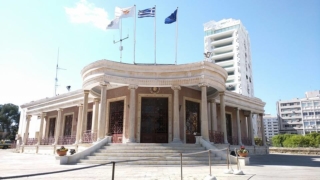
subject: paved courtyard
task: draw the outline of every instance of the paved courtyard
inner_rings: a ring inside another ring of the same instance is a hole
[[[212,165],[212,174],[219,180],[241,180],[248,179],[252,180],[269,179],[295,179],[320,180],[320,156],[295,155],[279,154],[271,154],[269,155],[259,155],[251,156],[250,160],[251,164],[248,166],[241,167],[245,175],[224,174],[224,170],[228,169],[226,165]],[[79,168],[84,168],[93,165],[58,165],[54,156],[46,155],[24,154],[15,153],[10,150],[4,150],[0,149],[0,160],[1,164],[0,173],[0,179],[10,176],[14,176],[38,173],[42,173]],[[181,172],[180,166],[135,166],[115,165],[115,180],[180,180],[181,178],[180,174]],[[68,180],[74,179],[78,180],[91,179],[111,179],[112,175],[112,166],[108,165],[97,167],[59,173],[36,176],[24,177],[15,179],[61,179]],[[209,173],[209,166],[183,166],[183,180],[203,180]],[[231,167],[237,169],[236,164]]]

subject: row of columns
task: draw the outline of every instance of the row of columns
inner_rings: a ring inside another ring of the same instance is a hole
[[[106,125],[106,111],[107,83],[101,83],[101,98],[100,96],[101,104],[99,110],[99,99],[97,98],[94,99],[94,104],[93,125],[92,130],[97,133],[97,141],[102,140],[106,135],[105,129],[109,130],[108,123]],[[207,109],[207,85],[203,83],[199,85],[201,89],[201,134],[204,140],[209,141],[209,123]],[[86,129],[89,90],[84,90],[84,95],[83,104],[79,105],[78,118],[77,130],[76,137],[76,144],[83,142],[82,134]],[[171,87],[174,92],[173,113],[173,139],[172,143],[182,143],[180,136],[179,115],[179,91],[181,88],[178,84]],[[136,110],[135,106],[136,102],[136,92],[135,90],[139,87],[136,85],[129,85],[128,88],[130,91],[129,116],[129,142],[136,142],[135,137],[135,116]],[[224,92],[219,92],[220,100],[220,113],[222,128],[224,135],[224,143],[228,143],[227,135],[225,111]],[[215,100],[210,100],[211,114],[211,130],[217,130],[216,105]],[[55,132],[55,140],[54,144],[57,144],[61,128],[62,114],[63,109],[58,109],[58,114]],[[239,144],[242,144],[241,137],[240,114],[240,109],[236,107],[236,115],[238,131],[238,140]],[[41,117],[38,145],[40,144],[43,130],[43,122],[46,114],[42,112]],[[251,136],[253,144],[254,145],[253,127],[251,115],[250,111],[249,118],[249,132]],[[29,125],[31,116],[27,116],[27,122],[25,134],[23,141],[25,144],[29,129]],[[265,143],[265,139],[264,132],[263,128],[262,129],[262,135],[263,143]],[[264,125],[261,118],[261,128]]]

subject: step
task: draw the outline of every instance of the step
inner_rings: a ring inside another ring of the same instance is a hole
[[[112,161],[117,160],[138,160],[142,159],[159,160],[163,160],[176,161],[180,161],[180,157],[156,157],[158,156],[151,157],[147,156],[135,157],[122,157],[104,156],[89,156],[84,160],[108,160]],[[183,161],[188,161],[192,160],[201,161],[208,161],[208,157],[182,157]],[[211,160],[221,160],[221,157],[211,157]]]
[[[159,149],[164,150],[168,149],[173,150],[182,150],[186,149],[195,150],[205,150],[205,148],[203,147],[198,147],[192,146],[188,147],[182,146],[172,146],[174,147],[166,146],[135,146],[104,146],[100,149],[127,149],[142,150],[146,150]]]
[[[115,161],[117,166],[120,165],[180,165],[180,161],[139,161],[123,162],[119,162]],[[77,164],[104,164],[109,162],[111,161],[105,160],[79,160],[81,161]],[[208,165],[209,162],[207,161],[182,161],[182,164],[185,165]],[[224,164],[227,162],[223,160],[217,160],[215,161],[211,161],[211,163],[212,165],[217,164]]]
[[[180,153],[162,153],[164,152],[155,153],[143,152],[145,153],[129,152],[124,153],[118,152],[95,152],[97,153],[93,153],[92,156],[106,156],[129,157],[143,157],[141,156],[149,157],[153,157],[170,156],[180,156]],[[203,156],[208,157],[208,153],[195,154],[191,154],[183,153],[183,156],[187,156],[190,157],[194,156],[196,157]],[[212,156],[214,156],[213,154]]]
[[[203,152],[203,154],[208,153],[204,150],[206,149],[198,149],[194,150],[186,149],[143,149],[145,150],[139,149],[100,149],[96,152],[103,153],[128,153],[132,152],[141,153],[149,152],[150,153],[188,153],[199,152]]]

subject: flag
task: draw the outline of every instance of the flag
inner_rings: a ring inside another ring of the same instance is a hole
[[[177,15],[177,8],[172,14],[165,19],[165,24],[170,24],[176,21]]]
[[[113,20],[107,25],[106,29],[119,29],[119,18],[117,18]]]
[[[135,13],[135,6],[131,7],[125,8],[121,8],[117,7],[115,9],[115,17],[118,18],[124,18],[133,17]]]
[[[139,10],[138,13],[138,18],[151,17],[155,17],[155,11],[156,11],[155,7],[146,9],[142,10]]]

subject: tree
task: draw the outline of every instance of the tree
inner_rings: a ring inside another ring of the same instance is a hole
[[[19,125],[19,121],[20,117],[19,107],[13,104],[8,103],[10,104],[8,104],[0,105],[0,131],[7,132],[2,134],[5,137],[1,137],[1,138],[13,140],[15,139],[15,134],[17,133]]]

